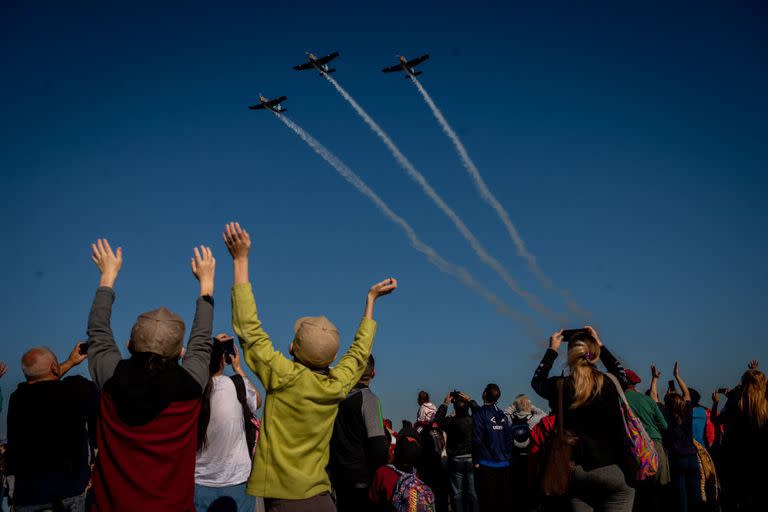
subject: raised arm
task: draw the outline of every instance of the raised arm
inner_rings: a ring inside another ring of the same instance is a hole
[[[661,375],[661,372],[657,370],[656,366],[652,364],[651,369],[651,373],[652,375],[650,389],[650,397],[654,402],[659,403],[658,386],[658,382]]]
[[[627,388],[628,382],[625,370],[622,365],[618,360],[605,346],[597,332],[594,328],[590,326],[584,327],[588,330],[601,348],[600,353],[600,359],[607,371],[617,377],[623,388]]]
[[[195,316],[190,333],[187,349],[183,358],[183,368],[201,385],[201,391],[205,389],[209,376],[210,357],[212,349],[212,330],[214,307],[213,295],[214,291],[215,273],[216,262],[209,247],[201,246],[193,250],[194,255],[191,260],[191,268],[193,274],[199,282],[199,294],[196,304]]]
[[[234,285],[231,292],[233,328],[241,345],[246,363],[257,376],[267,390],[280,386],[283,379],[288,379],[294,371],[294,363],[275,350],[269,337],[262,327],[262,323],[258,317],[256,305],[249,278],[248,259],[251,246],[251,240],[248,232],[237,223],[226,224],[223,238],[233,260],[234,278]]]
[[[63,362],[59,366],[60,373],[58,378],[63,378],[66,373],[72,368],[80,364],[87,358],[87,354],[81,354],[80,348],[82,343],[76,343],[68,358]]]
[[[0,378],[2,378],[5,374],[7,370],[7,365],[3,362],[0,361]],[[2,412],[3,406],[3,396],[1,388],[0,390],[0,412]]]
[[[549,373],[558,355],[558,351],[563,341],[562,330],[559,330],[551,335],[549,342],[549,346],[535,372],[531,382],[531,386],[538,395],[550,402],[557,397],[556,386],[549,377]]]
[[[251,412],[255,415],[259,407],[261,407],[262,401],[261,397],[256,388],[250,381],[246,373],[242,368],[241,363],[240,352],[236,346],[234,347],[235,353],[231,358],[233,371],[243,379],[246,389],[246,399]]]
[[[679,370],[679,363],[675,361],[674,370],[674,376],[677,382],[682,394],[685,401],[690,401],[691,399],[690,393],[685,383],[680,375]]]
[[[373,319],[374,304],[380,298],[393,292],[398,286],[396,278],[388,278],[372,286],[368,291],[365,304],[364,315],[356,334],[354,341],[346,353],[333,369],[333,375],[342,385],[345,395],[360,378],[365,370],[369,356],[371,352],[376,329],[376,323]]]
[[[91,244],[92,254],[92,259],[101,273],[99,287],[96,292],[89,315],[87,332],[88,338],[88,358],[90,375],[100,390],[111,377],[122,356],[115,342],[111,327],[111,319],[112,305],[115,299],[114,284],[121,268],[123,260],[121,246],[114,253],[106,239],[100,239],[95,243]]]

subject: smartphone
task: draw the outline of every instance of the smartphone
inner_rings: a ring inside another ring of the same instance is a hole
[[[716,392],[718,394],[727,395],[728,389],[729,388],[718,388]]]
[[[88,349],[88,343],[86,342],[80,342],[78,346],[78,350],[80,355],[87,355]]]
[[[562,331],[563,341],[567,343],[571,341],[576,335],[584,333],[588,335],[588,330],[583,328],[578,329],[566,329]]]
[[[675,380],[669,380],[668,383],[668,389],[672,392],[676,392],[676,384]]]
[[[224,351],[225,359],[225,364],[231,364],[233,355],[235,355],[234,338],[229,338],[222,341]]]

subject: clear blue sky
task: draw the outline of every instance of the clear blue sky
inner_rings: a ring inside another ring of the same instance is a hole
[[[387,417],[414,417],[416,391],[425,387],[438,402],[453,387],[477,396],[488,381],[500,383],[505,405],[519,392],[530,392],[529,381],[540,351],[521,329],[413,251],[399,230],[271,115],[247,110],[259,95],[287,95],[291,117],[343,159],[444,256],[464,266],[510,305],[533,314],[473,254],[449,222],[401,171],[384,147],[329,84],[313,73],[292,71],[306,51],[340,51],[335,78],[370,112],[508,270],[552,309],[565,310],[560,297],[540,287],[523,266],[497,217],[478,197],[451,146],[413,87],[404,78],[379,71],[399,54],[431,53],[422,77],[546,272],[590,310],[607,344],[644,377],[653,361],[669,376],[677,358],[684,376],[704,393],[735,382],[750,357],[768,359],[765,342],[767,219],[767,10],[760,2],[649,3],[620,7],[614,2],[467,6],[466,2],[392,3],[380,7],[299,5],[289,8],[258,7],[249,2],[108,5],[102,2],[14,2],[0,6],[0,102],[0,209],[3,219],[1,320],[4,330],[0,356],[11,368],[1,383],[6,399],[21,377],[19,357],[26,348],[45,343],[64,359],[75,341],[84,337],[87,313],[99,277],[88,255],[89,242],[101,236],[125,248],[125,265],[118,281],[113,327],[123,343],[137,314],[164,304],[191,321],[197,287],[187,265],[193,244],[211,244],[218,259],[215,329],[231,330],[228,290],[233,275],[220,235],[225,222],[238,219],[253,235],[252,276],[263,321],[278,347],[287,350],[296,316],[325,314],[339,325],[345,342],[351,341],[368,285],[391,274],[400,278],[401,290],[379,303],[376,388]],[[558,327],[537,316],[546,332]]]

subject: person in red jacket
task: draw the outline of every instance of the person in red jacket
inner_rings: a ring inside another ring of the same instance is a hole
[[[157,511],[194,512],[194,478],[198,420],[202,393],[208,379],[212,346],[213,296],[215,261],[208,247],[195,248],[191,269],[201,285],[187,351],[183,347],[185,324],[179,316],[162,307],[140,315],[132,329],[128,345],[131,357],[123,360],[111,329],[111,311],[115,295],[114,284],[122,265],[122,249],[113,252],[106,240],[99,240],[92,248],[92,258],[101,272],[100,285],[96,292],[88,321],[88,358],[91,377],[102,392],[97,431],[98,454],[93,477],[91,511],[128,512],[152,512]]]

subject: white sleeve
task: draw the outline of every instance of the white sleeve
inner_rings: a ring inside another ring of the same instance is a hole
[[[247,379],[243,379],[245,385],[246,391],[246,401],[251,412],[255,415],[258,409],[258,403],[259,395],[258,391],[254,385]]]

